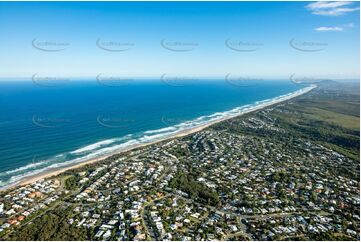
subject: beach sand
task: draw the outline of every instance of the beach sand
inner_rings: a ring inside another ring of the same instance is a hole
[[[158,143],[167,140],[183,137],[194,133],[202,130],[214,124],[252,112],[286,101],[306,93],[318,86],[313,85],[297,91],[291,95],[288,95],[272,101],[257,105],[246,110],[236,115],[222,118],[194,128],[186,130],[183,130],[171,136],[151,142],[142,144],[133,145],[126,148],[121,149],[101,157],[94,159],[90,159],[86,161],[80,163],[62,167],[60,168],[49,169],[49,170],[31,176],[25,177],[16,183],[10,184],[1,188],[0,190],[7,190],[18,186],[22,186],[36,182],[36,181],[58,175],[66,171],[71,169],[75,169],[83,166],[87,164],[91,164],[105,159],[110,157],[116,154],[124,153],[134,149]]]

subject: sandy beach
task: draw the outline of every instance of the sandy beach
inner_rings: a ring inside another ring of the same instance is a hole
[[[274,100],[263,103],[249,108],[237,114],[232,116],[228,116],[193,128],[180,131],[168,137],[165,137],[161,139],[147,143],[131,145],[125,148],[120,149],[111,153],[98,158],[88,160],[75,164],[58,168],[50,169],[41,173],[25,177],[16,183],[10,184],[1,188],[0,190],[7,190],[18,186],[22,186],[36,182],[36,181],[58,175],[68,170],[78,168],[87,164],[91,164],[105,159],[111,156],[129,151],[138,148],[168,140],[172,139],[186,136],[202,130],[214,124],[252,112],[286,101],[304,94],[310,91],[316,87],[316,85],[312,85],[301,89],[289,95],[282,96]]]

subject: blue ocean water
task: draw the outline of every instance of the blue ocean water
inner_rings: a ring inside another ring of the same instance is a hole
[[[266,81],[260,80],[244,81],[240,84],[222,80],[215,80],[189,81],[174,83],[170,83],[154,80],[141,80],[124,82],[120,84],[110,82],[106,84],[93,81],[83,81],[60,82],[55,85],[43,85],[29,81],[6,81],[0,82],[0,186],[4,186],[18,181],[25,176],[32,175],[48,169],[67,165],[103,155],[132,144],[143,143],[159,139],[183,129],[194,127],[209,121],[216,117],[226,116],[228,110],[247,105],[254,105],[260,101],[270,99],[296,91],[302,87],[288,81]]]

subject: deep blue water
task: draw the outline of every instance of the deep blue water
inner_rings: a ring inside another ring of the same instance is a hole
[[[209,119],[212,114],[219,112],[225,112],[234,108],[283,95],[301,88],[290,81],[244,81],[241,85],[220,80],[204,81],[190,81],[183,83],[171,84],[154,80],[146,81],[133,81],[119,85],[101,85],[94,81],[82,81],[63,83],[52,86],[36,85],[30,81],[0,82],[0,186],[16,181],[25,175],[33,174],[51,167],[62,166],[64,162],[73,163],[79,161],[85,157],[89,158],[98,156],[127,144],[150,141],[162,137],[170,132],[174,132],[185,126]]]

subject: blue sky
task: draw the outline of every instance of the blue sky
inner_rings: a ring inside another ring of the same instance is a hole
[[[36,73],[40,75],[71,77],[94,77],[100,73],[104,75],[158,77],[163,74],[208,77],[220,77],[230,73],[241,76],[267,78],[286,78],[294,73],[300,76],[320,78],[359,78],[359,50],[359,2],[152,2],[0,2],[0,77],[20,77],[29,78]]]

